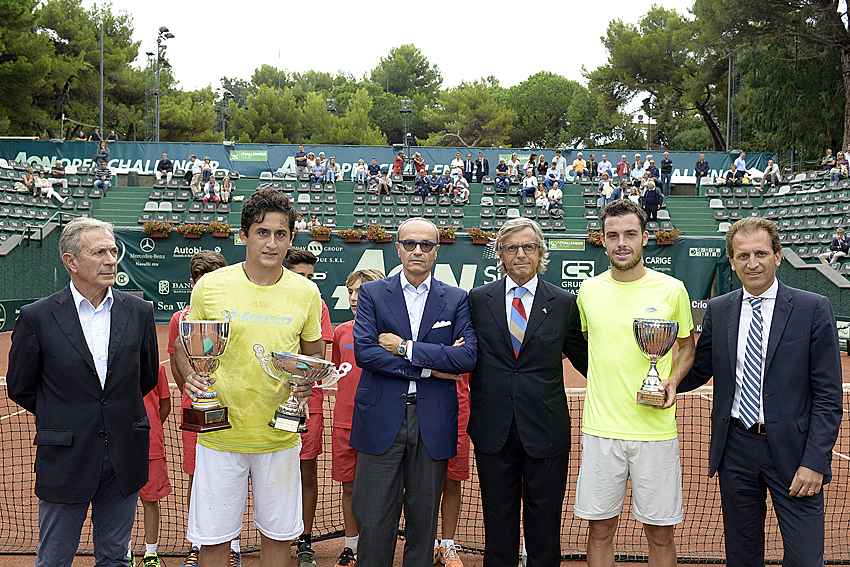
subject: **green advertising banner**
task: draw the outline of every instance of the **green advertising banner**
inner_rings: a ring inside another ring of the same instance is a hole
[[[157,323],[167,323],[172,313],[188,305],[191,293],[189,260],[198,250],[209,249],[221,252],[230,264],[245,260],[245,250],[233,233],[229,239],[220,239],[204,233],[200,239],[186,239],[176,233],[165,239],[153,239],[138,229],[116,229],[115,233],[119,246],[119,260],[116,288],[127,290],[142,290],[145,299],[154,303]],[[377,269],[388,275],[397,274],[401,267],[394,243],[377,244],[367,240],[352,245],[333,235],[329,242],[314,241],[308,232],[296,234],[294,245],[312,251],[318,258],[314,279],[329,309],[333,324],[338,324],[351,318],[344,282],[351,271],[368,268]],[[682,280],[696,309],[711,295],[713,282],[717,274],[718,293],[729,291],[731,271],[725,252],[725,240],[721,238],[678,238],[672,246],[658,246],[653,241],[644,249],[646,266]],[[456,242],[441,245],[433,271],[434,277],[446,283],[467,290],[500,279],[493,245],[473,245],[468,238],[459,237]],[[604,249],[579,238],[553,238],[548,240],[550,249],[548,269],[542,278],[575,294],[585,280],[607,270],[609,265]]]
[[[28,299],[24,300],[4,300],[0,301],[0,332],[11,331],[20,313],[20,309],[24,306],[38,300],[36,299]]]

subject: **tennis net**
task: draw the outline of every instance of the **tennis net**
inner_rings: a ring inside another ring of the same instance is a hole
[[[712,389],[703,389],[678,397],[677,410],[681,448],[685,520],[675,530],[679,562],[724,562],[723,531],[719,492],[716,479],[707,477]],[[0,431],[3,478],[0,499],[0,553],[35,554],[38,535],[38,501],[34,494],[34,418],[10,401],[3,386],[0,390]],[[182,472],[182,445],[177,415],[174,411],[165,424],[165,439],[172,493],[161,500],[160,555],[184,554],[189,544],[185,541],[187,476]],[[846,536],[846,527],[850,521],[850,508],[844,506],[850,472],[850,429],[843,427],[833,453],[833,479],[826,487],[826,563],[850,563],[850,541]],[[572,425],[573,450],[570,456],[569,478],[564,508],[561,543],[563,559],[585,560],[587,524],[572,514],[579,463],[580,422],[585,389],[567,389]],[[318,460],[319,482],[319,500],[313,532],[313,540],[342,537],[341,486],[330,479],[331,451],[331,417],[335,391],[327,390],[325,400],[324,451]],[[474,457],[470,455],[472,475],[463,485],[462,507],[455,542],[468,552],[482,552],[484,547],[484,529]],[[631,498],[629,490],[615,542],[615,552],[619,561],[646,561],[649,549],[640,526],[630,515]],[[782,561],[781,536],[768,498],[766,558],[771,564]],[[242,551],[259,549],[259,535],[252,523],[250,495],[240,542]],[[134,550],[142,549],[144,541],[140,504],[133,536]],[[81,554],[92,554],[90,525],[87,521],[79,550]],[[180,408],[179,394],[172,391],[172,406]],[[848,390],[845,384],[844,405],[849,408]]]

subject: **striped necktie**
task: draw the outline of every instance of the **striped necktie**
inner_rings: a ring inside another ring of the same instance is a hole
[[[747,338],[744,366],[744,371],[741,400],[739,411],[741,421],[748,428],[758,423],[761,386],[762,360],[763,315],[760,308],[765,298],[757,297],[749,297],[748,299],[752,307],[752,318]]]
[[[511,307],[511,314],[509,328],[513,350],[517,359],[522,345],[527,324],[527,316],[524,308],[521,299],[528,291],[525,287],[514,287],[514,297]]]

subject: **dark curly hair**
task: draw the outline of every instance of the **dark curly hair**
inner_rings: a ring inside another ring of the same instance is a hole
[[[270,188],[258,189],[244,204],[241,213],[241,229],[247,234],[252,224],[263,222],[267,212],[277,212],[282,213],[287,217],[290,234],[294,234],[294,228],[296,217],[296,212],[290,203],[288,198],[274,189]]]

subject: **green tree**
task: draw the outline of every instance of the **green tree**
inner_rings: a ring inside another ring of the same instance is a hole
[[[387,138],[379,129],[370,124],[369,114],[372,104],[371,98],[366,88],[359,88],[348,102],[344,116],[333,122],[328,137],[324,143],[346,145],[387,145]]]
[[[516,112],[518,118],[516,126],[511,133],[511,147],[556,147],[560,145],[567,145],[571,125],[567,115],[568,108],[573,98],[582,88],[580,84],[553,73],[543,71],[529,77],[521,83],[507,90],[504,98],[507,105]]]
[[[213,128],[216,118],[215,102],[218,96],[209,85],[204,89],[196,91],[185,91],[173,90],[161,98],[160,109],[160,140],[175,142],[220,142],[222,138],[221,133],[214,133]]]
[[[412,44],[405,44],[391,49],[387,57],[382,57],[377,66],[370,72],[370,79],[373,83],[384,86],[387,92],[410,98],[418,93],[432,99],[437,93],[442,82],[442,78],[439,69],[436,65],[432,66],[422,52]]]
[[[291,143],[299,139],[301,128],[301,112],[297,107],[291,89],[283,90],[278,98],[277,89],[262,84],[256,94],[249,97],[245,108],[238,108],[233,111],[233,119],[234,136],[240,143]]]
[[[257,92],[256,83],[250,83],[242,79],[225,77],[221,79],[221,86],[223,90],[233,95],[232,104],[239,107],[245,107],[248,97]]]
[[[424,145],[477,147],[484,146],[507,146],[510,139],[510,132],[517,120],[517,113],[500,103],[500,88],[496,83],[477,80],[471,83],[462,83],[458,87],[440,92],[435,107],[424,109],[425,119],[429,121],[435,131],[423,141]]]

